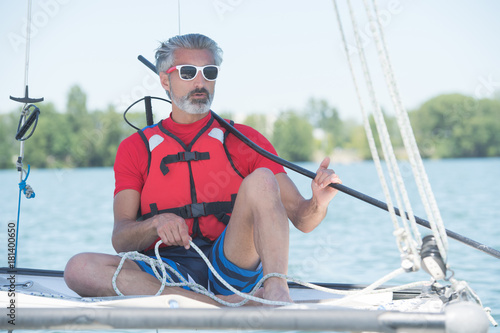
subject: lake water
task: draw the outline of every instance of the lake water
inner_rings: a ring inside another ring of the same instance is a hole
[[[32,170],[28,183],[35,189],[36,197],[32,200],[22,199],[18,256],[18,267],[63,270],[68,259],[76,253],[87,251],[114,253],[110,241],[113,224],[112,207],[114,183],[112,168],[93,168],[89,169],[70,169]],[[328,216],[317,229],[307,235],[291,229],[289,274],[304,280],[317,282],[370,283],[399,267],[400,263],[399,254],[392,232],[392,223],[387,213],[340,192],[330,205]],[[424,162],[446,226],[450,230],[500,250],[500,158],[486,159],[455,159]],[[449,262],[457,279],[467,281],[480,297],[485,305],[492,308],[495,319],[500,322],[500,260],[449,238]],[[370,161],[350,164],[332,165],[345,185],[371,196],[384,201],[374,166]],[[2,170],[0,174],[0,219],[6,234],[8,221],[16,220],[19,176],[14,170]],[[402,165],[402,172],[410,192],[415,213],[418,217],[427,218],[418,200],[408,166]],[[430,279],[424,271],[407,274],[389,282],[393,284],[405,283]],[[290,175],[305,196],[310,196],[310,180],[291,171]],[[7,237],[3,236],[0,251],[0,265],[7,266],[6,247]],[[315,171],[318,165],[303,162],[302,166]],[[490,332],[500,332],[500,328],[490,328]],[[428,233],[425,228],[421,228],[422,235]]]

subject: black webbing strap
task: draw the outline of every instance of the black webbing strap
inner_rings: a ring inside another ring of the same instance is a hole
[[[214,215],[218,220],[226,225],[228,225],[230,218],[231,217],[227,214],[232,212],[232,210],[231,208],[231,212],[223,212],[215,214]],[[238,194],[232,194],[231,197],[231,205],[233,209],[235,202],[237,195]]]
[[[203,160],[207,160],[211,158],[209,152],[185,151],[186,152],[180,152],[176,154],[170,155],[165,156],[161,161],[160,166],[161,171],[165,176],[169,171],[167,164],[179,162],[185,162]]]
[[[149,141],[146,136],[142,130],[140,130],[136,133],[138,133],[145,145],[147,151],[148,157],[148,163],[147,174],[149,175],[150,168],[151,162],[151,153],[150,148]]]
[[[172,213],[176,215],[180,216],[186,219],[212,215],[216,216],[220,221],[226,224],[229,220],[229,216],[227,214],[232,212],[236,195],[234,194],[231,201],[223,202],[197,203],[190,204],[180,207],[158,210],[157,203],[150,204],[151,212],[143,215],[137,221],[142,221],[149,218],[159,214],[166,213]],[[223,221],[227,220],[227,222]]]

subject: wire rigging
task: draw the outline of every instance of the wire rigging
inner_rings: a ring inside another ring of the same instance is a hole
[[[28,84],[29,63],[30,46],[30,42],[29,44],[31,32],[31,13],[32,1],[28,0],[27,16],[26,37],[25,61],[25,69],[24,86],[25,88]]]
[[[24,104],[21,113],[15,138],[20,142],[20,149],[18,158],[16,164],[17,170],[19,173],[19,193],[18,208],[16,228],[16,234],[14,260],[13,264],[14,268],[17,266],[17,255],[19,228],[20,217],[21,197],[23,193],[29,199],[34,198],[35,194],[33,188],[28,184],[26,182],[28,178],[30,170],[30,165],[28,165],[28,169],[26,171],[23,166],[24,156],[24,142],[32,136],[38,123],[38,119],[40,112],[39,108],[31,103],[41,102],[44,98],[29,98],[29,84],[28,86],[29,72],[30,46],[31,24],[32,0],[27,0],[27,15],[26,38],[24,83],[25,97],[14,97],[10,96],[10,99]],[[33,126],[30,133],[26,136],[26,134],[31,126]]]

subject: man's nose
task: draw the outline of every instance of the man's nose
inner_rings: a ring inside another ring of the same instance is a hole
[[[201,71],[198,71],[194,79],[193,80],[195,85],[198,86],[204,86],[206,81]]]

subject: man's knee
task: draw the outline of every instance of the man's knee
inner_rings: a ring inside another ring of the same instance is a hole
[[[66,284],[70,289],[74,289],[78,283],[77,281],[79,276],[79,272],[81,271],[82,259],[83,253],[74,256],[69,260],[64,269],[64,280]]]
[[[66,265],[64,272],[64,279],[66,283],[70,289],[74,289],[78,285],[78,281],[81,277],[85,266],[88,261],[88,253],[82,253],[74,256],[70,259]]]
[[[243,186],[252,190],[257,190],[260,192],[275,193],[279,193],[279,188],[278,183],[275,176],[271,170],[266,168],[258,168],[248,176],[244,180],[242,186]]]
[[[88,280],[88,277],[93,275],[96,273],[96,269],[101,269],[103,268],[98,266],[103,263],[98,254],[94,253],[81,253],[72,257],[68,262],[65,268],[64,275],[64,279],[69,288],[74,290],[85,284]]]

